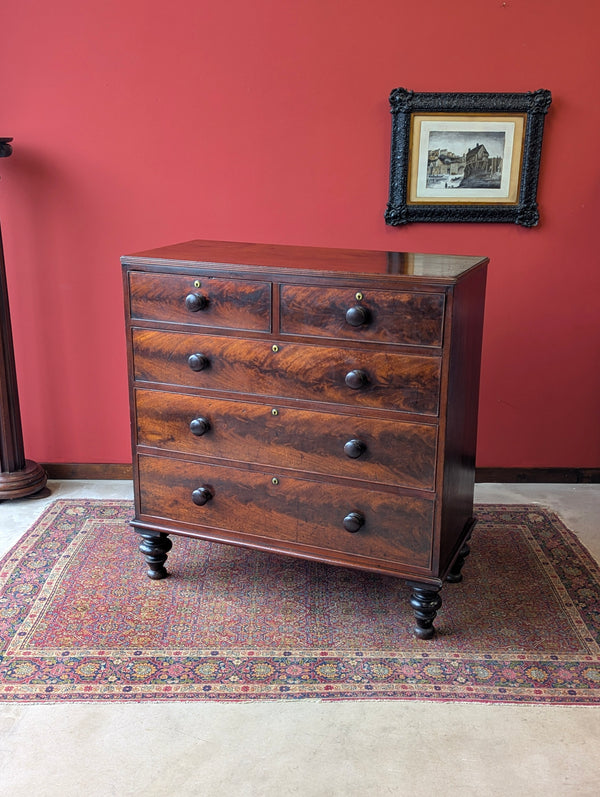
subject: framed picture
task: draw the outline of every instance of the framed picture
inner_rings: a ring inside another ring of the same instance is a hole
[[[526,93],[418,93],[402,88],[391,91],[392,135],[390,171],[390,194],[385,219],[388,225],[400,225],[412,222],[507,222],[532,227],[538,224],[539,215],[536,196],[545,116],[551,103],[551,93],[544,89]]]

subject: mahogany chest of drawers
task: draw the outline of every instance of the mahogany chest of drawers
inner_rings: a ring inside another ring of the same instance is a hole
[[[135,498],[134,528],[140,535],[150,578],[163,578],[172,535],[184,535],[397,576],[409,582],[418,637],[431,638],[443,580],[458,581],[473,523],[473,490],[481,342],[487,259],[483,258],[193,241],[122,258],[125,296],[131,402]]]

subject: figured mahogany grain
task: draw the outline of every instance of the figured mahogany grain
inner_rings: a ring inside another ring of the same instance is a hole
[[[391,409],[435,416],[439,406],[440,360],[436,357],[415,356],[377,351],[364,352],[354,349],[281,343],[274,352],[272,342],[231,337],[162,332],[157,330],[133,329],[133,342],[135,379],[142,381],[274,397],[281,396],[354,406]],[[346,374],[357,369],[367,373],[368,383],[360,389],[350,389],[345,382]],[[198,352],[209,358],[210,366],[199,372],[191,371],[187,359]]]
[[[280,467],[429,490],[433,489],[436,453],[437,427],[433,425],[375,419],[366,417],[296,409],[286,406],[214,399],[210,397],[137,389],[136,395],[137,438],[139,445],[187,454],[245,462],[251,455],[253,462],[273,467]],[[366,447],[358,458],[349,458],[344,452],[344,445],[353,439],[359,439]],[[191,421],[199,417],[205,419],[210,426],[199,437],[190,432]]]
[[[299,285],[282,285],[280,295],[281,332],[308,335],[317,337],[328,336],[349,340],[381,342],[395,344],[440,347],[442,342],[442,328],[444,301],[444,294],[371,290],[364,289],[357,291],[362,285],[357,277],[356,286],[336,289]],[[356,307],[362,308],[367,321],[355,327],[346,321],[347,310]]]
[[[205,276],[143,273],[134,271],[129,276],[132,318],[198,326],[261,331],[269,331],[271,320],[271,283],[248,280],[221,279]],[[186,305],[186,297],[194,292],[205,299],[205,307],[193,313]]]
[[[433,501],[350,486],[343,486],[292,477],[275,470],[255,471],[157,457],[139,456],[141,513],[157,517],[170,518],[187,525],[188,532],[207,538],[211,538],[211,530],[302,543],[348,554],[425,568],[429,565],[433,530]],[[352,511],[361,513],[365,519],[364,526],[355,534],[349,534],[343,527],[344,518]],[[191,494],[200,487],[208,488],[214,497],[202,506],[195,505]]]

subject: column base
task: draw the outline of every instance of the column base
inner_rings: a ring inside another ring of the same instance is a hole
[[[25,468],[11,472],[0,472],[0,501],[26,497],[40,491],[45,487],[47,480],[47,475],[43,468],[37,463],[26,459]]]

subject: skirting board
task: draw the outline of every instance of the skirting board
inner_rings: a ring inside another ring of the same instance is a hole
[[[481,483],[487,482],[504,483],[551,483],[596,484],[600,483],[600,468],[531,468],[527,469],[511,468],[476,468],[476,482]]]
[[[503,483],[553,483],[596,484],[600,483],[600,468],[477,468],[476,473],[476,481],[480,483],[488,482]],[[47,463],[43,465],[49,479],[58,480],[132,480],[132,466],[128,464],[94,463]]]

